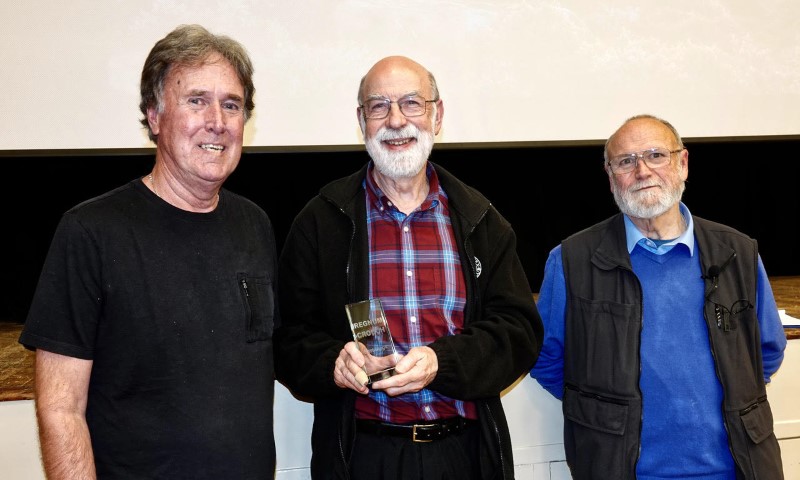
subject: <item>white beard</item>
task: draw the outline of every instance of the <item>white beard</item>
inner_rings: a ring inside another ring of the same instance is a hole
[[[685,182],[681,181],[670,186],[662,180],[655,184],[662,186],[660,191],[636,192],[647,184],[636,184],[629,186],[627,190],[621,191],[617,183],[612,181],[612,190],[615,201],[621,212],[633,218],[651,219],[659,216],[667,212],[670,208],[681,200],[685,187]]]
[[[410,178],[415,176],[424,168],[432,150],[435,136],[432,131],[421,131],[414,125],[410,123],[400,130],[392,130],[382,126],[376,134],[365,141],[366,148],[376,167],[381,174],[393,179]],[[398,139],[400,138],[413,138],[417,139],[412,147],[401,152],[391,151],[385,148],[382,142],[386,140]]]

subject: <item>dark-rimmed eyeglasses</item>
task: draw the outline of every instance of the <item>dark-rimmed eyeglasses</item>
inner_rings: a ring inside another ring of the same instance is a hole
[[[608,160],[607,165],[613,174],[626,174],[632,172],[636,167],[639,160],[643,160],[647,167],[653,169],[662,167],[666,165],[670,162],[672,154],[677,153],[683,150],[682,148],[671,151],[665,148],[653,148],[636,153],[631,153],[618,155]]]
[[[363,114],[365,119],[382,119],[387,117],[391,109],[391,103],[397,103],[401,113],[406,117],[416,117],[424,115],[427,110],[427,104],[437,102],[439,99],[427,100],[420,96],[414,95],[401,98],[395,102],[387,98],[372,98],[367,100],[359,106]]]

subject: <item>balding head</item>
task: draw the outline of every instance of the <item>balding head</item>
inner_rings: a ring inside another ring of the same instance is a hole
[[[604,153],[604,159],[607,164],[609,156],[620,153],[622,145],[628,141],[636,139],[640,137],[651,135],[659,136],[665,139],[670,139],[674,140],[676,148],[683,148],[682,140],[674,126],[667,121],[653,115],[645,114],[641,114],[629,118],[609,137],[605,144]]]
[[[375,92],[384,90],[388,87],[391,88],[392,84],[396,84],[401,79],[416,75],[421,86],[418,94],[430,100],[439,99],[439,93],[435,78],[425,67],[410,58],[403,56],[388,56],[375,63],[361,80],[359,87],[357,100],[360,105],[367,97]]]

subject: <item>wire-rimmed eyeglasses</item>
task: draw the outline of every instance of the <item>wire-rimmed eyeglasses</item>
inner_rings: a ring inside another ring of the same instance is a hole
[[[618,155],[608,160],[607,165],[613,174],[625,174],[629,173],[635,169],[639,160],[643,160],[647,167],[653,169],[662,167],[670,162],[672,154],[680,152],[683,148],[676,149],[671,151],[665,148],[658,147],[649,149],[636,153],[631,153]]]
[[[393,101],[387,98],[371,98],[362,103],[359,107],[363,113],[365,119],[382,119],[387,117],[391,109],[391,103],[397,103],[401,113],[406,117],[416,117],[424,115],[427,110],[427,104],[437,102],[438,99],[429,100],[417,95],[408,95],[396,101]]]

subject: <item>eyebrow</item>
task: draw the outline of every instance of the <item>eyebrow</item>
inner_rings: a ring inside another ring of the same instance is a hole
[[[375,99],[380,100],[392,100],[387,96],[376,94],[368,95],[366,100],[371,100]],[[404,94],[398,97],[400,99],[412,96],[421,96],[419,92],[415,90]]]
[[[611,158],[614,158],[632,156],[636,155],[637,156],[642,153],[660,149],[669,151],[673,150],[675,150],[668,147],[651,147],[645,149],[627,153],[623,153],[615,155]]]
[[[188,96],[205,96],[210,93],[210,90],[197,89],[196,90],[192,90],[188,92]],[[240,95],[231,93],[226,96],[224,100],[231,100],[241,102],[244,100]]]

